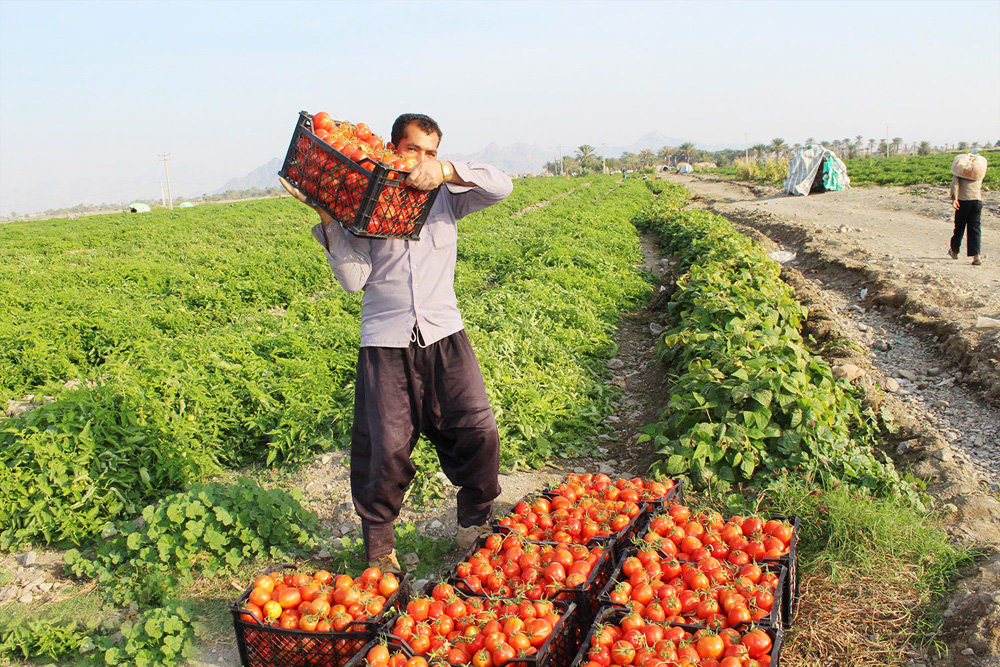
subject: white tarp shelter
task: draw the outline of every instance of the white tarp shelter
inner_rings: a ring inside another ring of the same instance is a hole
[[[789,164],[785,188],[787,194],[806,196],[815,192],[843,190],[851,187],[845,164],[833,152],[825,147],[811,144],[796,153]]]
[[[140,202],[129,204],[128,208],[129,212],[135,213],[146,212],[150,212],[151,210],[150,206],[144,203]]]
[[[178,208],[191,208],[194,206],[193,203],[189,202],[180,202],[182,203],[178,204]]]
[[[678,173],[684,174],[689,173],[693,173],[694,169],[692,165],[686,162],[681,162],[678,166]]]

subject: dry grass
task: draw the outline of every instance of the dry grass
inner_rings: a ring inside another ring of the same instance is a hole
[[[919,607],[927,602],[918,585],[919,574],[916,567],[901,564],[893,577],[852,575],[839,584],[827,571],[803,578],[801,582],[801,606],[792,628],[786,635],[782,653],[782,665],[789,667],[812,667],[831,665],[876,666],[908,664],[913,658],[912,645],[916,637],[914,614]]]

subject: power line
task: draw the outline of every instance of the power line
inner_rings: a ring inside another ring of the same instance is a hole
[[[164,165],[166,181],[167,193],[167,200],[168,209],[171,210],[173,209],[171,192],[170,189],[169,173],[167,165],[167,162],[170,157],[170,153],[159,154],[159,158],[163,161]]]

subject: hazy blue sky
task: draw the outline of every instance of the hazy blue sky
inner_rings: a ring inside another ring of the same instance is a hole
[[[651,130],[704,143],[742,145],[746,131],[751,144],[781,137],[791,144],[812,135],[816,139],[889,135],[935,143],[1000,139],[1000,2],[786,2],[445,3],[95,2],[52,3],[0,1],[0,212],[7,214],[75,204],[159,196],[162,167],[156,154],[169,151],[174,195],[215,189],[284,152],[298,109],[329,110],[334,116],[365,122],[384,134],[398,112],[423,111],[436,117],[445,129],[443,152],[472,152],[493,141],[503,145],[521,141],[547,147],[630,143]]]

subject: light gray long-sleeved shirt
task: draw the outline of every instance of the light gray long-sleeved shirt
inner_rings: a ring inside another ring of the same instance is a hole
[[[476,186],[444,185],[438,195],[417,241],[397,239],[372,239],[356,237],[335,222],[328,224],[326,256],[335,276],[347,292],[364,291],[361,319],[361,347],[409,347],[414,323],[418,325],[425,346],[464,329],[453,287],[457,249],[457,219],[499,202],[511,193],[513,186],[510,178],[492,166],[475,163],[452,162],[459,178]],[[326,245],[321,224],[313,227],[313,235],[321,244]]]

